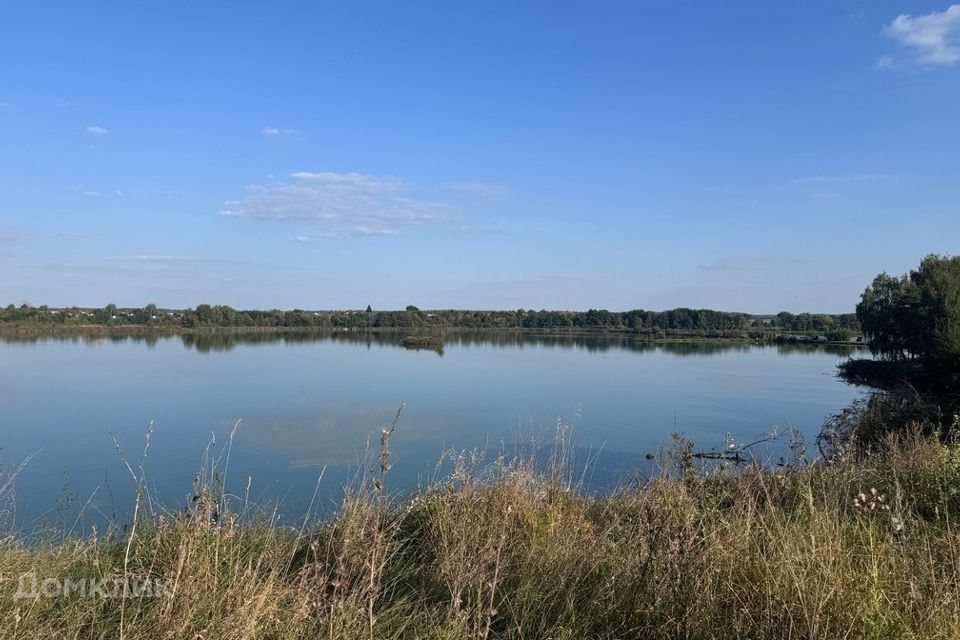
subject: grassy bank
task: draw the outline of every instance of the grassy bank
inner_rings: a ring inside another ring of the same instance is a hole
[[[389,500],[382,489],[389,456],[377,458],[334,516],[319,522],[305,516],[302,527],[278,527],[269,516],[242,519],[228,512],[229,497],[215,490],[218,471],[211,469],[188,511],[152,514],[144,498],[136,524],[82,538],[27,545],[12,535],[0,544],[0,637],[6,638],[668,638],[954,638],[960,636],[960,534],[954,520],[960,510],[960,450],[917,436],[892,442],[859,463],[817,463],[765,469],[699,471],[683,445],[670,458],[671,474],[606,496],[584,495],[561,458],[548,472],[536,472],[528,463],[499,461],[482,467],[463,457],[451,477],[406,500]],[[16,597],[19,576],[30,572],[53,592],[63,580],[161,580],[165,585],[150,597],[129,593],[106,597],[74,592],[53,597]]]

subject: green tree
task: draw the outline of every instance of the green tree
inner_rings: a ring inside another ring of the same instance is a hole
[[[835,342],[844,342],[850,340],[853,334],[849,329],[842,327],[827,330],[825,336],[829,340]]]
[[[910,358],[919,359],[929,373],[960,370],[960,256],[953,257],[930,255],[923,260],[918,269],[898,278],[882,273],[867,287],[857,308],[857,315],[872,350],[888,359],[899,360]]]
[[[917,288],[919,296],[917,327],[917,350],[928,364],[940,370],[960,370],[960,256],[950,257],[931,255],[924,259],[918,270],[911,272],[911,280]]]
[[[917,330],[919,293],[913,281],[907,275],[897,278],[881,272],[865,290],[856,309],[856,313],[873,352],[891,360],[901,360],[918,355],[919,348]]]
[[[136,314],[136,319],[145,324],[152,324],[155,318],[158,314],[158,309],[155,304],[149,303],[140,312]]]

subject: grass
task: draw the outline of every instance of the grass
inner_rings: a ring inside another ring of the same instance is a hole
[[[684,443],[664,458],[666,472],[646,483],[599,496],[584,493],[563,454],[544,470],[525,460],[500,459],[484,465],[469,455],[458,456],[453,474],[411,497],[391,500],[384,488],[390,465],[390,427],[383,432],[381,446],[333,516],[317,521],[307,513],[300,527],[281,527],[272,516],[252,517],[233,513],[220,486],[227,467],[214,460],[202,474],[191,509],[173,514],[155,511],[142,499],[136,526],[30,546],[14,535],[0,541],[0,638],[341,638],[532,639],[617,638],[960,638],[960,534],[954,521],[960,510],[960,449],[917,434],[891,439],[859,461],[812,462],[774,468],[699,468]],[[160,597],[88,597],[75,593],[53,598],[15,598],[19,576],[30,571],[44,578],[165,580]],[[129,469],[138,487],[145,485],[135,464]]]

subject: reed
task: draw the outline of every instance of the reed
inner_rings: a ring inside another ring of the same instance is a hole
[[[308,516],[299,527],[280,526],[272,514],[256,517],[231,509],[219,460],[208,460],[189,510],[171,513],[152,507],[144,492],[135,527],[30,545],[14,535],[0,541],[0,636],[4,638],[334,638],[541,639],[580,638],[960,638],[960,536],[954,520],[960,509],[960,449],[917,433],[887,440],[868,457],[740,469],[705,467],[683,454],[673,458],[685,467],[604,495],[587,494],[562,453],[544,470],[528,458],[485,461],[466,453],[455,457],[454,472],[410,497],[391,500],[387,487],[394,424],[383,431],[381,443],[335,513],[316,522]],[[48,578],[162,580],[165,586],[154,598],[130,592],[102,598],[74,592],[52,597],[17,597],[18,577],[32,571],[41,585]],[[130,464],[135,483],[142,484],[142,465]]]

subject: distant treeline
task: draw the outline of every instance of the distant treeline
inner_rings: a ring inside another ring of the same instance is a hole
[[[384,311],[368,308],[362,311],[254,310],[238,310],[228,306],[201,304],[194,309],[176,310],[161,309],[152,304],[142,308],[119,308],[113,304],[102,308],[55,308],[10,305],[0,310],[0,323],[37,326],[130,326],[181,329],[228,327],[255,328],[369,329],[450,328],[481,329],[588,330],[625,331],[655,335],[690,334],[721,337],[753,335],[759,337],[781,332],[798,334],[819,335],[836,340],[847,339],[861,331],[855,314],[795,314],[784,312],[770,316],[759,316],[743,313],[681,308],[665,311],[636,310],[619,312],[592,309],[588,311],[537,311],[521,309],[514,311],[423,310],[411,305],[401,311]]]

